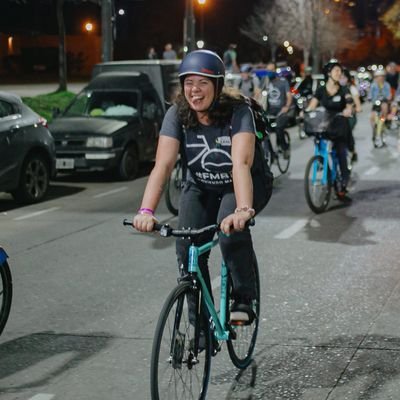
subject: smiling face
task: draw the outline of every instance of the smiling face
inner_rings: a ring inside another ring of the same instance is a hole
[[[197,75],[188,75],[184,81],[184,95],[190,106],[190,108],[197,112],[206,112],[209,108],[214,100],[215,94],[215,88],[212,80],[206,77]]]
[[[340,66],[337,65],[333,67],[329,75],[335,82],[338,82],[340,79],[342,74],[342,70]]]

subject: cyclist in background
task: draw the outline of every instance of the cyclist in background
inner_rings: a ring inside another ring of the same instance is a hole
[[[282,148],[284,157],[286,160],[289,156],[288,152],[289,146],[285,139],[284,132],[289,123],[290,117],[288,113],[291,107],[293,99],[289,84],[286,78],[280,78],[277,76],[275,63],[269,62],[266,67],[269,79],[266,81],[267,99],[267,113],[277,117],[276,122],[276,130],[278,145]]]
[[[391,98],[394,98],[396,91],[399,86],[399,73],[397,70],[397,65],[395,62],[391,62],[387,65],[386,70],[386,81],[389,83],[391,92]]]
[[[338,199],[342,201],[351,201],[347,194],[347,186],[350,175],[347,162],[347,149],[355,154],[354,142],[348,118],[352,115],[353,100],[348,89],[340,85],[340,80],[343,71],[343,67],[336,59],[332,59],[323,68],[326,84],[319,87],[306,110],[306,112],[313,110],[320,104],[327,110],[331,120],[329,132],[332,136],[330,138],[332,141],[338,157],[340,169],[342,177],[341,188],[338,188]]]
[[[179,227],[201,228],[219,222],[221,230],[226,235],[221,235],[219,241],[223,257],[232,274],[235,301],[231,310],[230,320],[245,322],[253,320],[254,316],[251,304],[255,294],[254,277],[250,266],[253,261],[253,246],[250,231],[244,225],[265,205],[266,189],[261,182],[262,177],[257,172],[256,164],[262,161],[259,156],[255,157],[255,129],[253,115],[249,107],[239,93],[235,95],[224,89],[225,68],[221,58],[213,52],[206,50],[197,50],[188,54],[181,63],[179,73],[181,91],[174,104],[167,111],[161,129],[155,165],[147,183],[141,206],[133,221],[135,228],[142,232],[151,232],[156,221],[154,213],[162,195],[163,187],[175,164],[180,147],[184,165],[187,169],[187,178],[181,194],[179,212]],[[190,240],[181,238],[176,240],[176,249],[179,267],[182,274],[186,272]],[[199,256],[199,266],[208,288],[211,289],[208,267],[209,253]],[[211,240],[210,234],[206,234],[195,240],[195,245],[198,246]]]
[[[385,69],[377,69],[374,73],[374,81],[371,85],[369,97],[373,105],[370,117],[371,126],[373,127],[375,125],[376,115],[376,111],[374,110],[374,106],[375,102],[379,100],[381,103],[381,114],[384,119],[386,119],[388,115],[389,111],[389,104],[391,100],[391,91],[390,84],[385,80],[386,74]]]
[[[348,69],[344,67],[342,76],[340,82],[340,84],[348,89],[353,99],[353,110],[352,114],[349,118],[349,121],[351,129],[351,133],[353,137],[352,141],[354,142],[354,136],[353,132],[357,122],[357,116],[356,114],[362,111],[361,103],[360,99],[359,92],[355,84],[354,79]],[[352,162],[358,161],[358,154],[354,151],[352,155]]]
[[[308,66],[303,70],[305,74],[304,78],[301,82],[297,88],[301,96],[306,97],[313,94],[313,86],[312,71],[312,67]]]
[[[260,100],[261,92],[260,81],[256,75],[252,74],[253,69],[251,65],[245,64],[240,67],[240,73],[241,77],[238,83],[237,87],[241,93],[245,96],[253,98],[258,101]]]

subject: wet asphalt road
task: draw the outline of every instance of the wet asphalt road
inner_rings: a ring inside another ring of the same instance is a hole
[[[292,128],[293,151],[290,173],[277,179],[273,199],[257,220],[253,236],[260,267],[262,290],[262,319],[254,363],[247,370],[240,372],[232,366],[225,348],[213,361],[208,399],[398,400],[400,396],[400,224],[400,181],[399,172],[400,162],[395,131],[388,139],[388,148],[372,149],[366,111],[363,112],[356,129],[356,139],[360,159],[353,172],[352,205],[345,207],[333,200],[327,213],[316,216],[308,209],[303,192],[303,177],[305,165],[312,153],[312,140],[300,141]],[[7,194],[0,194],[0,242],[9,253],[14,283],[14,299],[9,321],[0,339],[0,400],[111,400],[149,400],[149,362],[152,338],[159,312],[165,298],[175,283],[176,273],[173,241],[150,235],[140,235],[122,226],[120,221],[138,208],[150,166],[144,166],[141,178],[131,182],[113,182],[110,178],[93,174],[60,177],[53,183],[49,200],[37,205],[18,207]],[[161,220],[175,222],[162,202],[157,214]],[[218,254],[214,251],[212,273],[216,275]]]

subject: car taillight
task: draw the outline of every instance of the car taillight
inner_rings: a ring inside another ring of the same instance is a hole
[[[42,117],[39,117],[39,119],[38,123],[44,126],[44,127],[48,128],[48,123],[46,119]]]
[[[292,87],[291,90],[292,94],[296,95],[300,93],[299,92],[296,88]]]

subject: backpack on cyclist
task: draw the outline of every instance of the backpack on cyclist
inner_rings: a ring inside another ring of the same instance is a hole
[[[253,115],[256,133],[255,153],[252,171],[254,185],[260,185],[265,192],[263,196],[263,203],[258,205],[254,204],[255,208],[261,210],[266,206],[270,199],[272,192],[274,177],[269,167],[268,156],[264,150],[263,143],[269,134],[268,129],[269,124],[268,121],[267,116],[261,105],[254,99],[242,95],[243,99],[249,107]]]

